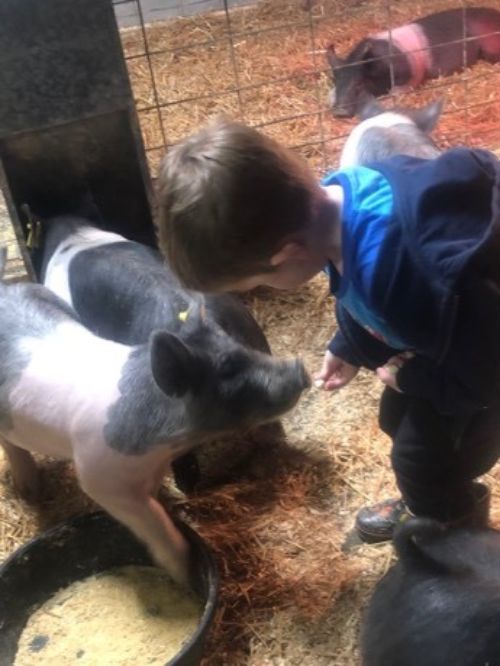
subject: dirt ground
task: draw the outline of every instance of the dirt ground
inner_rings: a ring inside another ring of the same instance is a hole
[[[343,547],[360,506],[392,495],[395,490],[389,466],[389,441],[377,429],[377,408],[380,386],[372,375],[363,371],[351,385],[334,395],[311,389],[284,422],[287,442],[279,446],[242,435],[242,445],[255,446],[255,456],[234,481],[187,498],[168,486],[169,503],[177,513],[193,523],[213,546],[222,574],[221,603],[207,649],[206,666],[353,666],[359,663],[357,647],[361,614],[374,585],[392,563],[391,545]],[[315,3],[311,16],[302,9],[302,1],[261,2],[254,9],[232,11],[231,40],[224,14],[178,20],[150,27],[150,49],[175,49],[154,58],[157,96],[169,104],[161,110],[168,142],[173,142],[221,111],[254,124],[278,121],[263,130],[298,149],[319,175],[334,166],[345,136],[356,121],[335,121],[324,106],[330,84],[322,50],[327,42],[334,40],[341,55],[362,35],[458,3],[445,0],[410,2],[327,1]],[[481,63],[465,74],[449,77],[402,96],[399,102],[420,105],[442,93],[446,98],[446,112],[434,136],[442,147],[459,143],[483,146],[500,152],[500,67]],[[259,291],[248,296],[248,302],[277,355],[301,355],[312,372],[319,368],[324,350],[336,327],[325,278],[319,277],[295,293]],[[0,452],[0,560],[26,540],[61,519],[92,507],[77,487],[70,464],[41,459],[44,492],[40,505],[28,506],[15,495]],[[146,60],[141,57],[128,61],[139,109],[155,103]],[[140,114],[153,171],[165,149],[155,149],[162,141],[157,112],[151,109]],[[500,525],[500,471],[497,465],[488,478],[493,490],[492,523]],[[236,49],[239,86],[264,85],[234,93],[234,71],[227,63],[229,49]],[[126,53],[141,53],[136,30],[123,33]],[[283,77],[279,84],[266,84],[266,79]]]

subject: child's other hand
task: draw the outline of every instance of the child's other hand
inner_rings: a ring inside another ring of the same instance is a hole
[[[410,352],[404,352],[389,359],[385,365],[377,368],[376,373],[380,380],[387,386],[401,393],[401,391],[397,383],[397,374],[407,360],[414,355]]]
[[[354,378],[358,372],[359,368],[348,363],[337,357],[327,350],[325,354],[322,367],[319,373],[315,374],[315,387],[327,390],[337,390],[344,386]]]

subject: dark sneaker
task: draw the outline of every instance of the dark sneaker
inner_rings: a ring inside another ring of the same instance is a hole
[[[391,540],[396,526],[407,519],[412,515],[401,499],[389,499],[368,507],[362,508],[358,513],[356,519],[356,530],[361,540],[366,543],[376,543]]]
[[[356,530],[361,540],[366,543],[376,543],[391,540],[396,526],[413,515],[401,499],[390,499],[360,510],[356,518]],[[473,497],[472,508],[461,517],[444,524],[455,527],[485,527],[488,523],[490,504],[490,490],[484,483],[474,482],[472,489]]]

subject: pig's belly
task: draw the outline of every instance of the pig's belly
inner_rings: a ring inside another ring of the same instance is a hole
[[[0,432],[1,436],[13,444],[19,447],[27,450],[62,459],[68,459],[72,458],[72,449],[69,437],[52,427],[44,425],[20,415],[16,415],[11,422],[11,428],[4,430]]]

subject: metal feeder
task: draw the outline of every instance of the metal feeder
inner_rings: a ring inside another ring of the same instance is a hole
[[[1,0],[0,10],[0,182],[29,276],[36,278],[39,268],[39,257],[37,251],[37,225],[32,216],[74,212],[82,199],[90,197],[100,212],[106,228],[143,243],[156,245],[150,205],[151,183],[132,93],[111,0]],[[31,256],[26,249],[28,235],[33,249]]]

